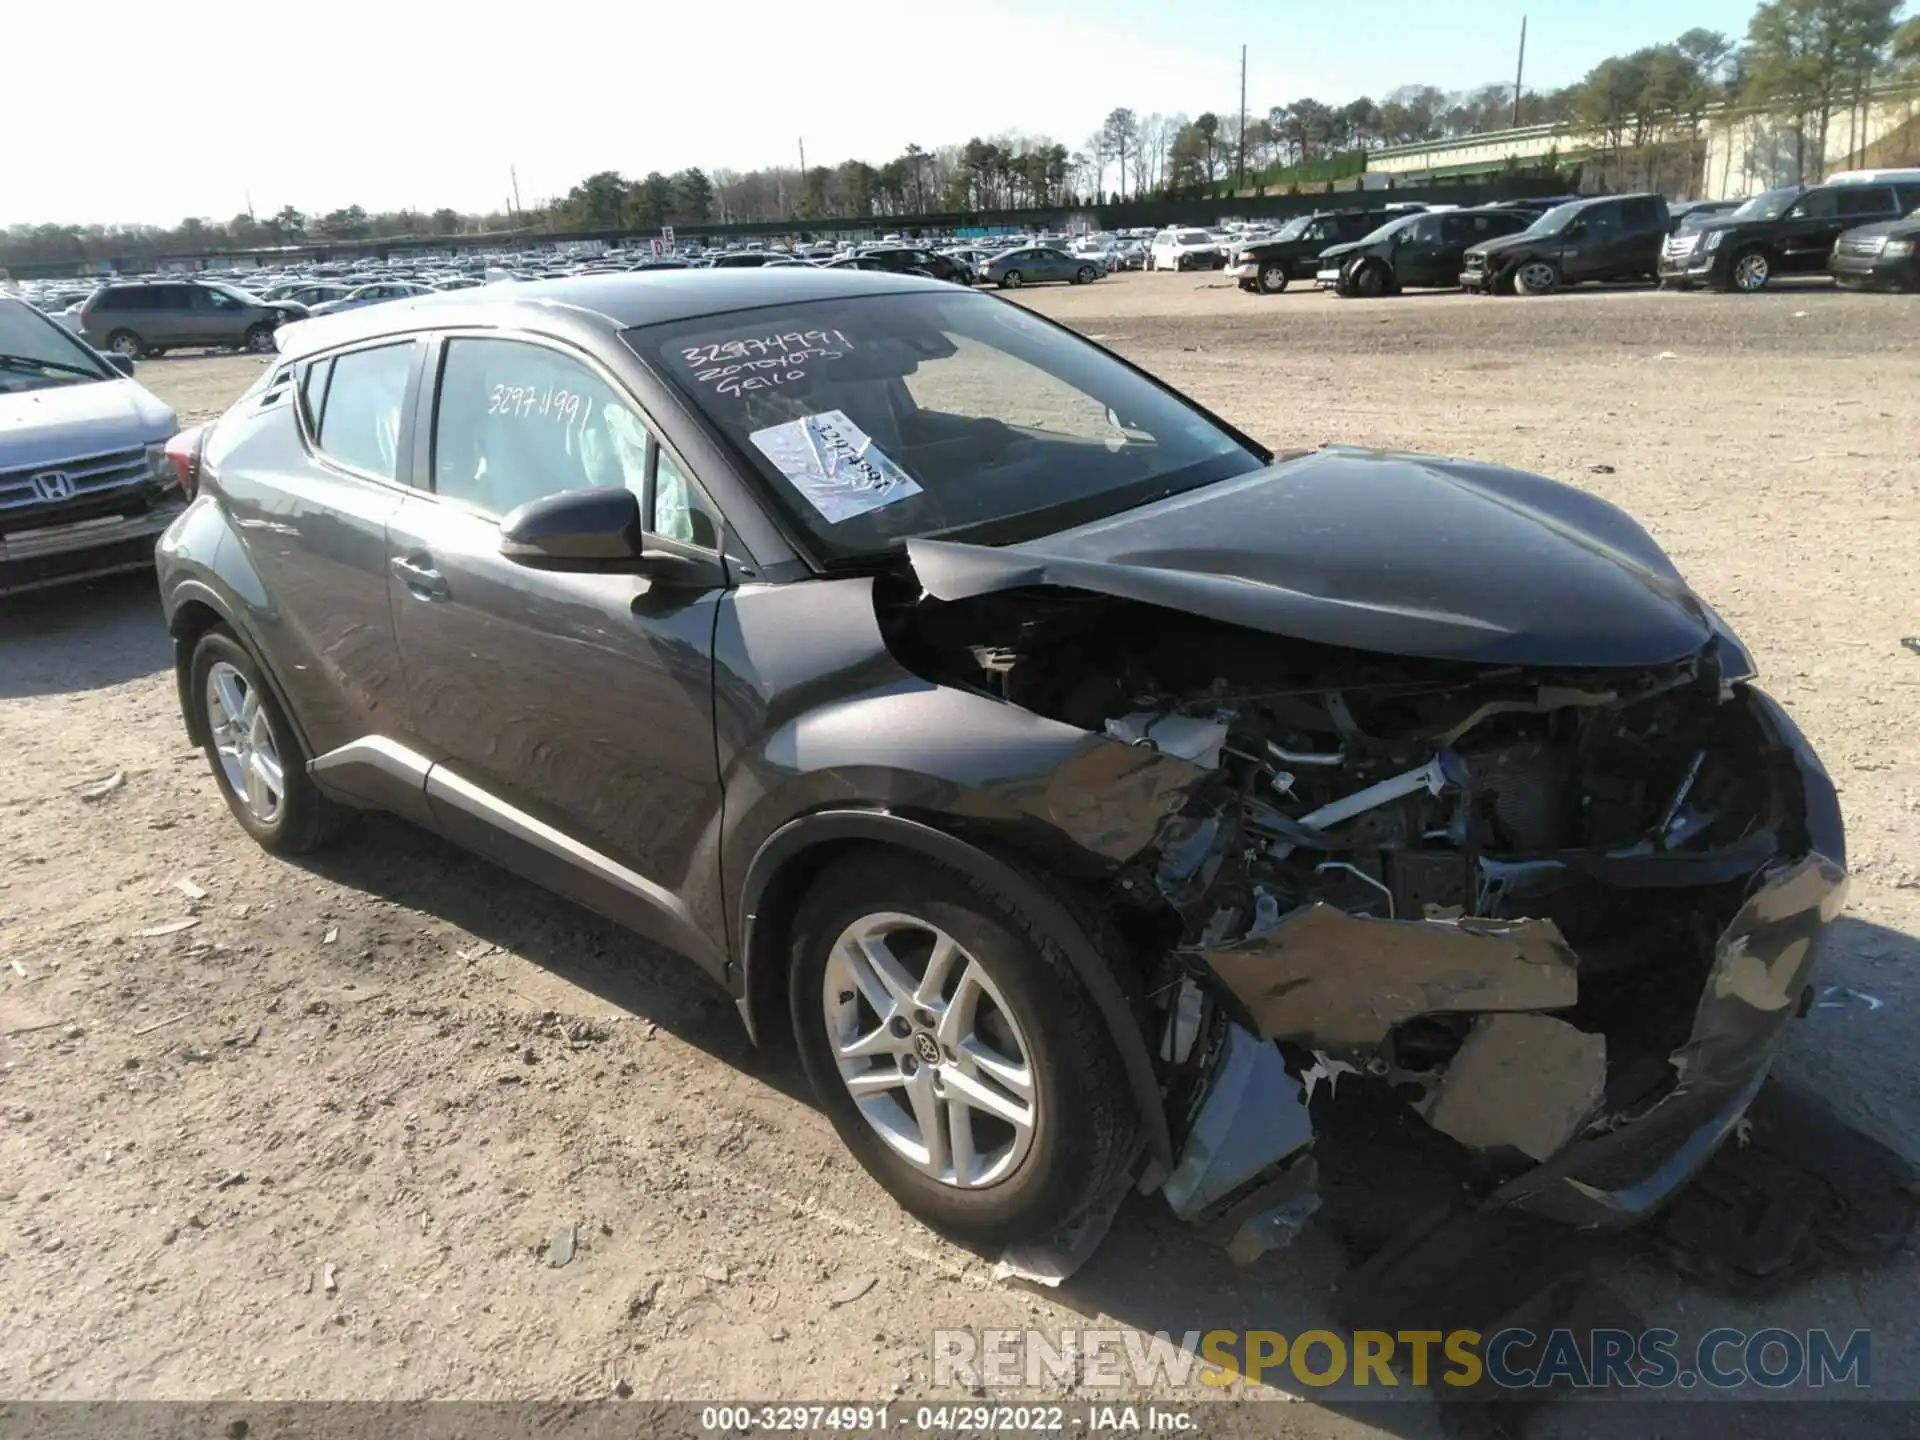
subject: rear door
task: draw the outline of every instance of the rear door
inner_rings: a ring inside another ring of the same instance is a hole
[[[437,342],[429,358],[414,452],[418,481],[390,522],[390,594],[414,741],[437,764],[428,792],[437,823],[456,838],[714,967],[721,961],[678,903],[720,800],[712,695],[712,639],[723,588],[668,587],[631,574],[564,573],[530,568],[500,555],[500,518],[520,504],[564,491],[603,485],[630,487],[651,510],[648,545],[719,561],[719,515],[617,380],[585,354],[541,338],[459,333]]]
[[[243,462],[222,466],[217,484],[233,523],[230,533],[272,602],[250,610],[251,622],[269,633],[262,640],[320,758],[338,746],[403,730],[404,709],[388,594],[385,526],[410,475],[402,441],[412,403],[417,342],[407,338],[338,352],[296,365],[256,400],[244,399],[221,421],[216,440],[237,425]],[[404,788],[365,795],[371,803],[407,808]],[[255,459],[245,453],[255,445],[264,446]]]

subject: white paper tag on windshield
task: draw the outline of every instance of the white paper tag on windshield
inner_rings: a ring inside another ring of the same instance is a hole
[[[920,494],[922,488],[841,411],[832,410],[752,432],[750,440],[829,523],[838,523]]]

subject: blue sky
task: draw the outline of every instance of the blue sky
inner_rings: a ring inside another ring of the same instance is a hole
[[[1013,130],[1079,146],[1111,108],[1194,113],[1237,106],[1239,45],[1247,43],[1249,111],[1309,95],[1330,103],[1418,82],[1458,89],[1512,78],[1520,9],[1529,13],[1528,88],[1568,84],[1606,55],[1669,39],[1695,24],[1743,35],[1753,0],[1316,0],[809,0],[572,0],[550,7],[425,5],[419,0],[332,0],[318,7],[225,0],[186,0],[164,29],[143,21],[91,24],[77,52],[71,13],[57,6],[18,6],[4,29],[8,99],[14,114],[62,117],[14,135],[0,177],[0,221],[175,222],[187,213],[226,219],[251,200],[256,213],[347,206],[482,209],[501,206],[516,166],[523,200],[561,193],[588,172],[791,164],[804,137],[809,164],[888,159],[911,141],[927,146]]]

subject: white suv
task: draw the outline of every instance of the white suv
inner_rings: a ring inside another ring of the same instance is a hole
[[[1224,265],[1226,257],[1218,240],[1206,231],[1198,229],[1170,229],[1159,232],[1154,238],[1148,253],[1147,268],[1151,270],[1166,270],[1217,269]]]

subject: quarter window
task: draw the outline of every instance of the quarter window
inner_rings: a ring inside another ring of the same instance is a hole
[[[382,479],[395,480],[398,470],[400,419],[413,357],[412,341],[340,354],[331,361],[331,377],[318,418],[317,442],[320,452],[337,463]],[[307,374],[310,399],[314,369]]]

